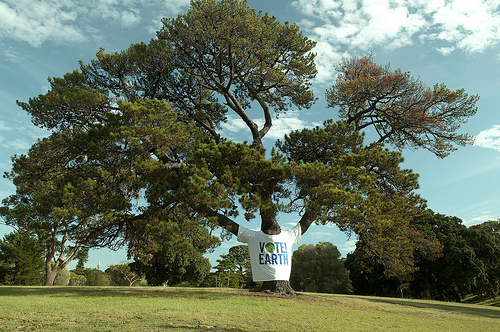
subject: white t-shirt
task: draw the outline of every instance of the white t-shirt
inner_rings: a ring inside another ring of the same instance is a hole
[[[301,237],[301,228],[299,223],[291,229],[287,231],[283,231],[277,235],[270,235],[266,234],[260,230],[256,231],[250,230],[240,225],[239,227],[237,240],[248,244],[252,270],[253,281],[289,280],[291,270],[292,256],[292,245],[296,245],[300,243]]]

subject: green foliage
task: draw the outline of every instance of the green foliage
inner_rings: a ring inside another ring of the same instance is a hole
[[[68,269],[64,268],[59,271],[56,276],[53,283],[53,286],[68,286],[70,282],[71,276],[70,272]]]
[[[121,264],[117,265],[111,265],[105,272],[110,275],[111,281],[114,286],[132,286],[140,284],[145,285],[145,280],[144,276],[142,276],[134,272],[129,264]]]
[[[84,275],[83,275],[85,272],[85,270],[79,270],[78,272],[83,274],[76,274],[73,269],[71,272],[70,270],[70,279],[68,285],[69,286],[85,286],[86,284],[86,279]]]
[[[28,103],[17,101],[17,104],[25,110],[32,118],[32,122],[37,126],[44,128],[52,129],[67,130],[75,127],[88,128],[89,124],[104,121],[107,116],[106,111],[113,109],[109,99],[105,90],[102,90],[88,84],[86,75],[76,70],[66,74],[61,78],[49,78],[50,90],[44,95],[40,95],[35,98],[30,98]]]
[[[498,221],[490,221],[467,228],[459,218],[446,216],[429,211],[426,215],[413,220],[412,225],[428,239],[434,239],[438,241],[438,250],[431,252],[424,250],[415,250],[415,265],[417,269],[409,280],[400,280],[386,276],[382,265],[373,262],[370,269],[366,269],[366,262],[363,258],[358,256],[359,252],[358,248],[346,258],[346,266],[350,271],[350,276],[357,293],[385,296],[389,295],[393,296],[400,295],[401,288],[407,287],[411,296],[418,298],[424,298],[459,302],[469,295],[476,295],[480,297],[496,297],[499,293],[500,277],[498,272],[500,247],[498,231]],[[437,244],[433,242],[424,248],[431,248]]]
[[[86,273],[84,275],[86,279],[86,286],[110,286],[111,284],[111,277],[106,273],[98,269],[86,269],[84,273]]]
[[[322,293],[351,293],[352,289],[351,282],[347,271],[342,260],[340,259],[341,255],[336,246],[328,242],[321,242],[316,245],[302,245],[293,253],[292,262],[292,270],[290,278],[291,285],[296,291],[300,291]]]
[[[40,141],[32,147],[27,155],[15,156],[13,160],[13,169],[7,176],[16,186],[16,193],[4,199],[1,213],[7,224],[34,234],[40,239],[46,261],[55,261],[54,271],[47,265],[47,283],[51,284],[56,273],[74,259],[82,245],[92,247],[105,245],[115,239],[120,230],[115,219],[131,206],[125,197],[129,197],[130,193],[122,188],[123,175],[110,173],[110,168],[120,165],[119,160],[106,158],[114,152],[102,137],[100,132],[76,129],[71,132],[58,132]],[[97,163],[93,157],[97,151],[104,160]]]
[[[180,77],[192,81],[203,81],[204,88],[219,94],[225,99],[227,106],[238,114],[250,129],[254,142],[261,144],[261,140],[268,131],[272,124],[270,108],[274,108],[278,112],[285,112],[292,107],[309,107],[314,99],[309,82],[316,74],[314,55],[311,51],[315,44],[300,33],[299,29],[296,25],[287,23],[281,24],[276,18],[249,8],[245,1],[233,0],[192,0],[189,12],[174,19],[163,19],[164,26],[158,33],[158,38],[171,46],[176,54],[173,60]],[[245,112],[251,101],[257,101],[264,112],[265,124],[261,131]]]
[[[88,260],[89,254],[89,250],[86,248],[81,248],[75,257],[78,261],[74,271],[77,275],[78,274],[82,275],[85,268],[85,264]]]
[[[198,286],[203,281],[210,271],[211,266],[208,259],[202,256],[204,251],[198,251],[186,241],[166,241],[162,243],[155,243],[159,247],[149,253],[149,260],[137,259],[133,262],[129,264],[134,273],[145,276],[149,285],[156,286],[167,284],[168,285],[178,285],[182,283],[187,283],[194,286]]]
[[[474,249],[476,258],[475,266],[478,272],[473,280],[472,289],[472,293],[481,296],[493,298],[497,297],[500,293],[500,220],[488,221],[480,224],[472,226],[467,229],[467,241]]]
[[[43,277],[44,261],[40,243],[35,237],[24,231],[19,232],[13,232],[6,235],[0,242],[0,284],[15,285],[39,285]]]
[[[357,249],[353,252],[348,254],[344,263],[346,268],[349,272],[349,277],[352,283],[354,290],[354,294],[363,295],[385,296],[396,297],[400,296],[397,291],[401,282],[397,277],[385,275],[385,269],[382,264],[372,260],[368,260],[362,255],[358,255]]]
[[[225,284],[222,280],[227,280],[228,276],[230,279],[230,287],[237,288],[252,288],[253,286],[250,257],[247,245],[237,245],[239,246],[234,246],[229,249],[228,254],[223,254],[217,261],[219,264],[213,267],[218,271],[216,272],[217,278],[221,279],[221,285]]]
[[[356,235],[365,249],[363,253],[367,260],[375,259],[386,267],[387,273],[403,278],[413,272],[413,248],[410,225],[411,219],[421,213],[425,202],[413,191],[418,188],[418,175],[409,170],[399,168],[403,160],[400,153],[384,149],[380,144],[364,146],[363,136],[350,125],[329,120],[325,122],[324,128],[305,129],[301,131],[295,131],[285,136],[284,142],[278,141],[277,146],[291,162],[296,189],[293,195],[297,198],[288,205],[290,210],[300,210],[305,208],[311,219],[323,224],[331,223],[336,225],[345,232]]]
[[[498,231],[498,221],[490,221],[467,228],[459,218],[432,213],[426,218],[420,218],[415,221],[416,225],[425,232],[432,232],[437,239],[443,244],[443,256],[437,259],[430,260],[423,257],[419,259],[417,264],[420,268],[416,274],[412,290],[418,295],[435,299],[461,301],[467,294],[473,294],[481,296],[496,297],[499,293],[500,278],[497,267],[500,263],[500,245]]]

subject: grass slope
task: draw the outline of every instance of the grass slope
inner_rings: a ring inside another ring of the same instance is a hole
[[[473,304],[460,304],[432,301],[338,295],[303,294],[296,297],[277,297],[230,289],[161,288],[89,287],[15,287],[1,286],[0,291],[0,331],[404,331],[500,331],[500,308]]]

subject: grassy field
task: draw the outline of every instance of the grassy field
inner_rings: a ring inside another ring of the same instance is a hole
[[[230,289],[159,288],[89,287],[13,287],[1,286],[0,291],[0,331],[309,331],[488,331],[500,331],[500,308],[495,306],[386,298],[337,295],[302,294],[295,297],[277,297]]]

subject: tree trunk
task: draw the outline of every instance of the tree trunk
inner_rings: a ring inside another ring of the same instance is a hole
[[[58,270],[54,267],[50,266],[51,262],[49,261],[46,266],[45,272],[45,286],[53,286],[53,284],[59,270]]]
[[[272,235],[279,235],[281,232],[281,228],[277,221],[276,216],[276,212],[272,203],[271,195],[269,195],[267,202],[268,203],[260,207],[261,223],[261,229],[265,234]],[[275,280],[271,281],[264,281],[262,285],[261,292],[269,293],[276,295],[296,295],[295,291],[292,288],[288,280]]]
[[[272,294],[277,295],[296,295],[296,293],[292,288],[289,281],[287,280],[275,280],[273,281],[264,281],[262,285],[262,287],[260,291],[263,292]]]

